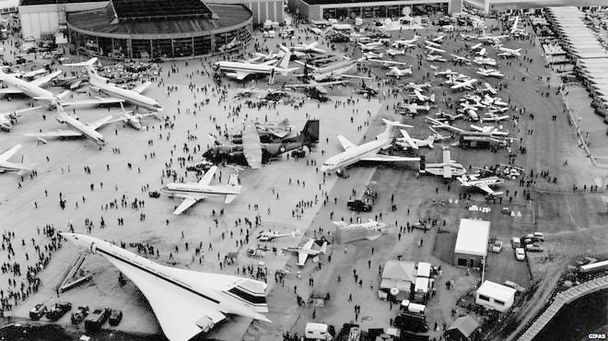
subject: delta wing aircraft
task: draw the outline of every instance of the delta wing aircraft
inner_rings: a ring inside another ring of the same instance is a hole
[[[17,172],[17,175],[21,176],[32,170],[32,165],[30,165],[24,160],[20,163],[12,162],[8,161],[12,156],[16,154],[21,147],[19,144],[14,146],[10,149],[0,154],[0,173],[15,171]]]
[[[341,135],[337,137],[343,147],[344,151],[329,158],[324,162],[321,168],[321,172],[329,172],[335,170],[342,170],[351,165],[361,161],[390,162],[404,162],[419,161],[420,157],[411,157],[395,156],[379,154],[380,150],[387,148],[393,143],[393,131],[395,127],[410,128],[411,126],[383,119],[386,126],[385,132],[379,134],[375,140],[361,144],[357,146]]]
[[[240,194],[241,188],[237,174],[231,174],[229,180],[228,185],[210,185],[211,182],[217,170],[217,166],[213,166],[202,178],[198,183],[170,183],[164,186],[161,191],[170,197],[181,198],[183,199],[182,203],[176,208],[173,214],[178,215],[180,214],[199,201],[211,196],[221,196],[225,197],[225,204],[229,204]]]
[[[270,322],[264,314],[268,312],[266,300],[266,283],[254,280],[235,276],[195,271],[161,265],[110,243],[87,235],[68,233],[61,233],[62,237],[86,251],[103,256],[135,284],[150,305],[167,339],[171,341],[187,341],[202,333],[208,332],[225,319],[227,314],[238,315],[262,321]]]

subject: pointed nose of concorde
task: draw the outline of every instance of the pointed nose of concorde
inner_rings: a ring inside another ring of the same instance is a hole
[[[60,233],[60,235],[67,240],[73,243],[79,247],[83,249],[88,249],[93,241],[93,239],[87,236],[78,234],[70,233],[64,233],[66,232]]]

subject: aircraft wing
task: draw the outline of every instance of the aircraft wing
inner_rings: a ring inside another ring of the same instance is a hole
[[[94,105],[113,104],[120,103],[124,102],[124,100],[116,98],[110,97],[103,98],[101,97],[97,97],[93,99],[71,102],[62,102],[62,106],[67,107],[68,107],[90,106]]]
[[[89,127],[95,130],[96,130],[102,126],[109,123],[112,119],[112,114],[101,119],[88,124]]]
[[[4,162],[11,158],[21,147],[21,146],[22,145],[18,144],[1,154],[0,155],[0,162]]]
[[[474,185],[485,192],[490,195],[494,195],[497,193],[488,186],[490,185],[484,184],[482,185]]]
[[[225,319],[225,315],[218,310],[213,304],[193,291],[182,288],[157,277],[151,273],[110,257],[105,257],[135,284],[149,303],[167,339],[174,341],[186,341],[206,330],[210,329],[215,324]]]
[[[147,81],[143,83],[132,89],[132,91],[134,91],[141,94],[144,91],[152,84],[150,81]]]
[[[400,131],[404,139],[409,145],[412,148],[418,150],[416,149],[420,149],[412,139],[407,131],[403,129],[400,129]]]
[[[348,139],[341,135],[338,135],[337,137],[344,150],[347,150],[355,147],[357,146],[348,140]]]
[[[8,87],[6,88],[1,88],[0,90],[0,94],[8,95],[13,94],[19,94],[23,93],[23,91],[19,89],[15,88]]]
[[[308,257],[308,254],[304,252],[300,251],[298,251],[298,258],[297,265],[302,266],[304,266]]]
[[[46,75],[30,81],[29,84],[39,87],[47,83],[63,72],[59,70]]]
[[[184,198],[184,199],[181,204],[177,207],[173,213],[174,215],[178,215],[182,213],[196,203],[198,200],[194,198],[188,197],[189,198]]]
[[[407,157],[395,156],[376,154],[376,155],[365,157],[363,157],[359,160],[364,161],[389,162],[403,162],[420,161],[420,157]]]
[[[214,175],[217,170],[217,166],[212,166],[214,167],[211,167],[199,182],[200,185],[209,185]]]
[[[68,130],[58,129],[60,130],[53,131],[34,133],[29,133],[24,135],[25,136],[36,137],[80,137],[84,135],[82,133],[75,130],[67,129]]]
[[[235,78],[240,81],[242,80],[251,74],[252,73],[246,72],[238,71],[234,73]]]
[[[245,125],[242,135],[243,143],[243,152],[247,160],[247,162],[252,169],[257,169],[261,168],[262,160],[262,148],[260,138],[257,129],[253,123],[249,122]]]

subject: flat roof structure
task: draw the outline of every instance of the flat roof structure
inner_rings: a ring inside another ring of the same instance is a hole
[[[467,219],[461,219],[456,242],[455,253],[467,254],[485,257],[487,254],[487,249],[490,227],[490,222],[488,221]]]
[[[173,19],[183,19],[210,18],[212,13],[208,6],[201,1],[191,0],[174,0],[170,1],[146,0],[112,0],[113,8],[119,21],[147,20],[158,19],[164,20]]]
[[[485,280],[477,290],[476,293],[479,294],[503,301],[504,302],[509,302],[515,296],[516,290],[510,287],[506,286],[491,281]]]
[[[99,2],[106,2],[109,0],[21,0],[19,4],[19,6],[28,6],[45,5],[68,4],[80,3]]]

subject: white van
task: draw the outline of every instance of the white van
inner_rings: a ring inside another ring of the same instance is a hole
[[[325,341],[333,339],[332,338],[328,331],[328,325],[321,323],[316,323],[308,322],[305,328],[305,338],[308,340],[321,340]]]

